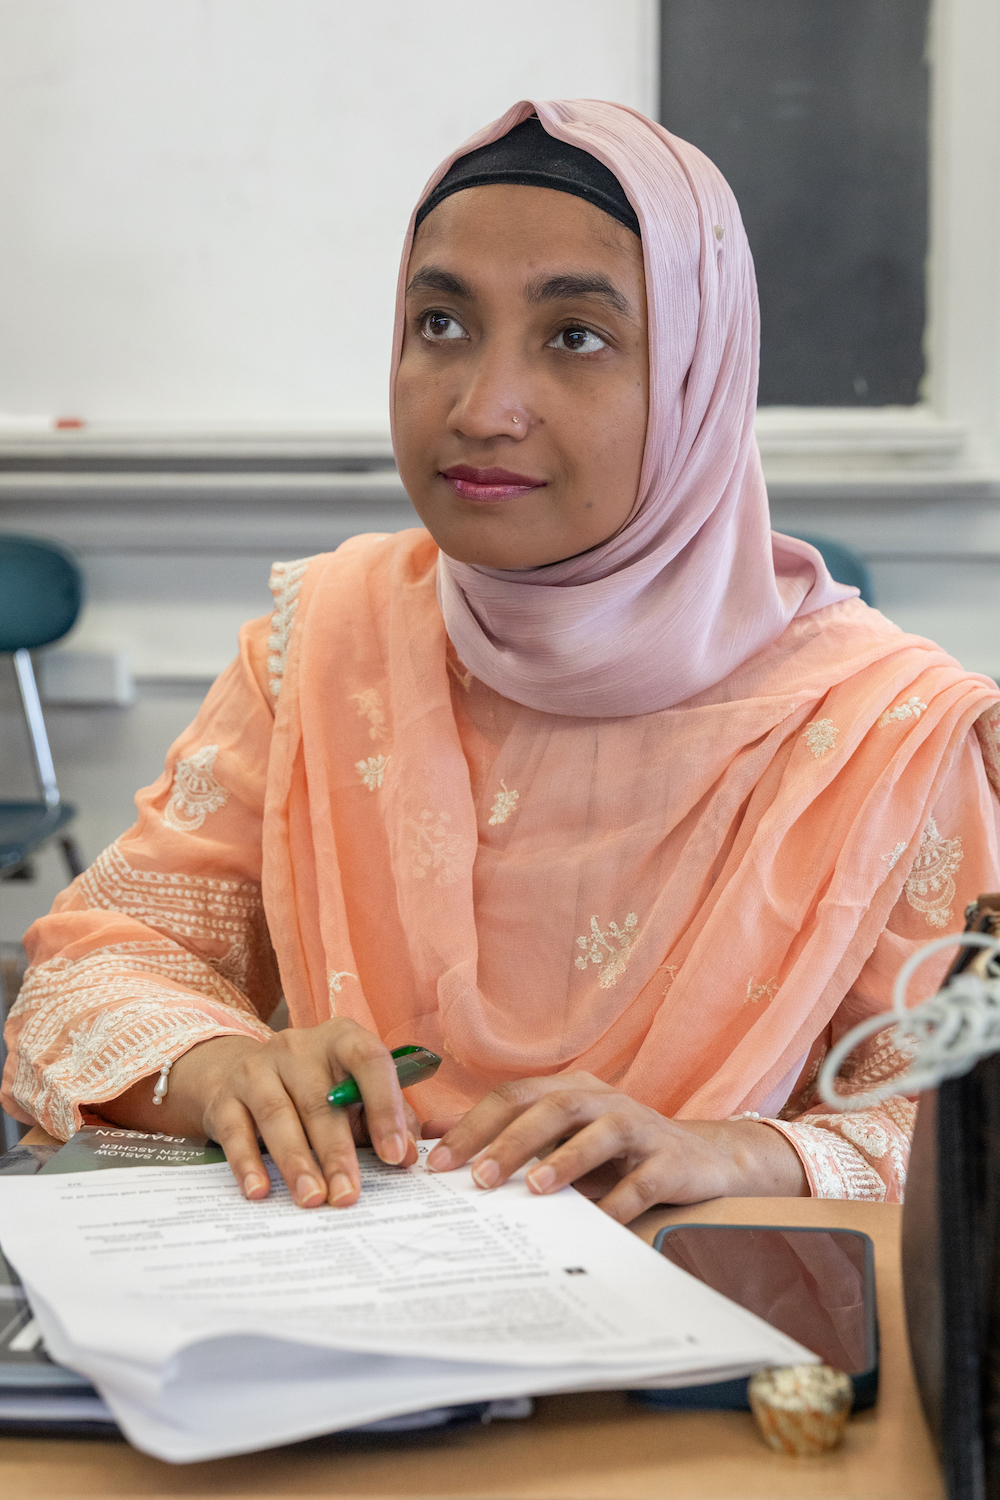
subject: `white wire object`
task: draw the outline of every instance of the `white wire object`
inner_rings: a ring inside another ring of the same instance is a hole
[[[973,932],[939,938],[914,953],[902,967],[894,985],[892,1010],[859,1023],[838,1042],[825,1059],[817,1081],[817,1090],[827,1105],[844,1112],[868,1109],[892,1096],[918,1093],[969,1070],[979,1059],[1000,1050],[1000,979],[984,972],[991,958],[1000,957],[1000,940]],[[847,1056],[861,1040],[895,1023],[894,1047],[911,1060],[908,1069],[862,1093],[847,1095],[836,1092],[836,1077]],[[944,948],[957,946],[992,950],[990,957],[976,960],[977,974],[968,970],[953,977],[937,994],[909,1010],[906,1005],[906,992],[913,973],[925,961]]]

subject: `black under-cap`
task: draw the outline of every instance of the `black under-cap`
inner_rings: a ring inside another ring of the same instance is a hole
[[[639,221],[618,180],[610,170],[587,152],[548,134],[537,116],[530,116],[502,137],[457,159],[418,209],[415,220],[415,230],[431,211],[452,194],[472,187],[501,183],[551,188],[577,196],[603,210],[641,238]]]

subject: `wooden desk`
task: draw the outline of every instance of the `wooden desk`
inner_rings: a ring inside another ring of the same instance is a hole
[[[784,1500],[943,1500],[944,1491],[914,1385],[905,1335],[899,1265],[900,1207],[891,1205],[798,1199],[724,1199],[691,1208],[652,1210],[634,1226],[648,1241],[664,1223],[680,1221],[764,1223],[852,1228],[867,1232],[874,1240],[882,1345],[879,1406],[851,1420],[843,1448],[822,1458],[790,1459],[771,1453],[759,1439],[749,1413],[648,1412],[620,1393],[542,1397],[532,1419],[453,1433],[377,1441],[334,1437],[241,1457],[175,1467],[143,1455],[119,1440],[0,1439],[0,1495],[26,1500],[72,1497],[130,1500],[134,1497],[337,1497],[341,1500],[398,1500],[450,1496],[458,1500]]]

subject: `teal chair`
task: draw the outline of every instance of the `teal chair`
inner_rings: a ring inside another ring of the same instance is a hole
[[[868,605],[874,605],[874,592],[870,573],[862,559],[850,549],[828,538],[814,535],[801,535],[797,538],[807,542],[820,552],[831,575],[838,582],[859,588],[861,599]]]
[[[82,605],[83,591],[80,569],[67,551],[49,542],[26,536],[0,534],[0,653],[12,654],[41,796],[37,801],[0,802],[0,878],[16,878],[29,869],[30,856],[53,837],[57,837],[71,877],[80,874],[84,867],[76,843],[66,831],[75,815],[75,808],[61,800],[31,660],[30,652],[59,640],[73,627]]]

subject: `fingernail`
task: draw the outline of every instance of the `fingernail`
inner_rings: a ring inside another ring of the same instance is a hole
[[[452,1163],[452,1154],[450,1150],[442,1145],[438,1145],[429,1154],[426,1161],[426,1167],[432,1171],[447,1171]]]
[[[245,1197],[250,1198],[266,1186],[264,1179],[256,1174],[250,1173],[245,1177],[243,1185]]]
[[[310,1206],[324,1200],[326,1196],[323,1186],[313,1177],[303,1174],[297,1179],[295,1195],[301,1206]]]
[[[402,1136],[398,1134],[393,1134],[385,1138],[380,1154],[383,1160],[388,1164],[398,1164],[402,1162],[406,1153],[406,1147]]]
[[[478,1163],[472,1170],[472,1176],[477,1185],[485,1189],[495,1187],[500,1177],[500,1169],[495,1160],[487,1159]]]
[[[540,1193],[547,1191],[556,1180],[556,1172],[550,1166],[542,1165],[532,1170],[526,1177],[527,1184],[531,1190]]]
[[[334,1204],[354,1195],[354,1186],[350,1178],[342,1173],[336,1173],[331,1179],[329,1191],[329,1203]]]

